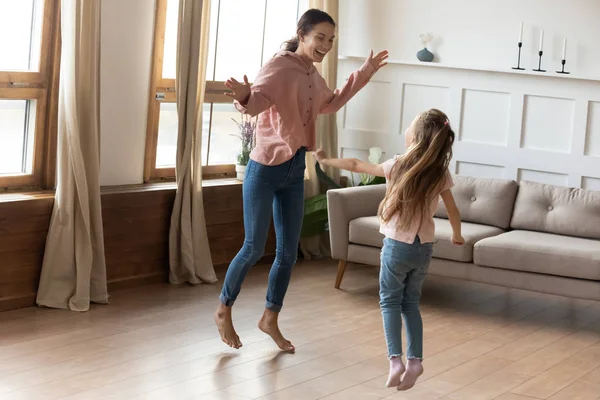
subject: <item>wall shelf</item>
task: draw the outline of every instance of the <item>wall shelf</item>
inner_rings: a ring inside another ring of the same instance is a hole
[[[394,60],[388,59],[387,62],[392,65],[398,65],[415,66],[429,68],[436,68],[460,70],[486,72],[531,76],[543,78],[566,79],[570,79],[587,81],[600,82],[600,76],[596,77],[582,76],[571,74],[558,74],[552,70],[551,71],[547,65],[548,72],[542,73],[529,70],[514,70],[509,67],[505,69],[477,67],[470,67],[433,62],[406,61],[402,60]],[[353,56],[339,56],[338,60],[344,60],[364,62],[365,57]],[[556,65],[556,69],[560,68]]]

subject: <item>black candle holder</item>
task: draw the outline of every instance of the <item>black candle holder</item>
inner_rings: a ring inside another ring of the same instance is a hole
[[[563,58],[561,62],[562,66],[562,70],[560,71],[556,71],[557,73],[562,74],[570,74],[570,72],[566,72],[565,69],[566,60],[564,59]]]
[[[540,72],[546,72],[546,70],[542,70],[541,67],[541,62],[543,53],[544,52],[540,50],[538,54],[539,54],[539,62],[538,69],[534,69],[533,71]]]
[[[512,67],[512,69],[519,70],[524,70],[524,68],[520,67],[521,50],[522,46],[522,42],[518,42],[518,49],[519,47],[518,54],[518,60],[517,67]]]

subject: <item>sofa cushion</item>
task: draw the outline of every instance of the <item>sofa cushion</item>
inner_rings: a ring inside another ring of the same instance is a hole
[[[384,235],[379,232],[380,224],[377,216],[370,216],[368,217],[362,217],[352,220],[349,225],[349,242],[352,243],[382,248],[383,244]]]
[[[544,232],[564,235],[600,239],[600,191],[594,191],[549,185],[534,182],[522,181],[519,185],[519,192],[516,199],[514,212],[511,224],[512,229]]]
[[[514,180],[492,179],[477,178],[465,176],[453,175],[454,185],[451,190],[461,215],[462,221],[486,225],[495,226],[504,229],[509,228],[515,199],[517,193],[518,185]],[[435,217],[448,218],[446,209],[443,201],[440,201]]]
[[[456,261],[467,262],[473,262],[473,247],[476,242],[484,238],[500,234],[505,231],[496,227],[467,223],[463,223],[461,228],[463,236],[466,242],[464,246],[452,246],[451,241],[452,230],[449,220],[434,218],[436,227],[435,234],[436,243],[434,247],[433,257],[448,259]],[[381,248],[383,245],[383,240],[384,236],[379,232],[379,222],[377,216],[358,218],[350,222],[349,231],[349,241],[352,243]]]
[[[600,280],[600,241],[538,232],[515,230],[493,237],[482,240],[475,245],[474,256],[474,263],[483,266],[522,271],[593,280]]]
[[[433,257],[464,262],[473,262],[473,247],[475,243],[485,238],[492,237],[504,233],[503,229],[496,227],[465,222],[461,224],[462,235],[465,240],[465,245],[461,246],[455,246],[451,244],[452,228],[449,220],[435,218],[435,236],[436,242],[434,246]]]

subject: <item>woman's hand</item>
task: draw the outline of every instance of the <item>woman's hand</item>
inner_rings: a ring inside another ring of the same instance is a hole
[[[225,92],[225,95],[229,96],[236,100],[243,105],[245,105],[250,95],[251,91],[251,86],[249,83],[246,75],[244,75],[244,83],[240,83],[235,78],[231,78],[226,81],[225,86],[229,88],[233,92]]]
[[[379,52],[377,55],[373,56],[373,50],[371,50],[369,55],[367,59],[367,61],[374,69],[376,73],[380,68],[388,64],[386,61],[388,57],[388,51],[386,50]]]

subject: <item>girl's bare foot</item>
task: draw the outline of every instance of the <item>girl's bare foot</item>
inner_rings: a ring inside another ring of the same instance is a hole
[[[242,344],[233,326],[231,308],[226,306],[221,303],[214,315],[215,322],[221,337],[222,341],[231,347],[237,349],[241,348]]]
[[[423,373],[423,369],[421,360],[417,359],[410,359],[407,363],[407,367],[405,372],[402,377],[401,382],[397,388],[400,391],[404,391],[412,388],[415,384],[417,380]]]
[[[281,350],[289,352],[294,352],[295,348],[290,341],[286,340],[283,336],[279,329],[278,324],[278,313],[268,309],[265,309],[264,313],[261,319],[258,324],[259,329],[271,337],[276,344]]]
[[[398,387],[401,382],[401,376],[405,371],[405,367],[401,357],[392,357],[390,360],[390,367],[388,379],[386,385],[387,388]]]

